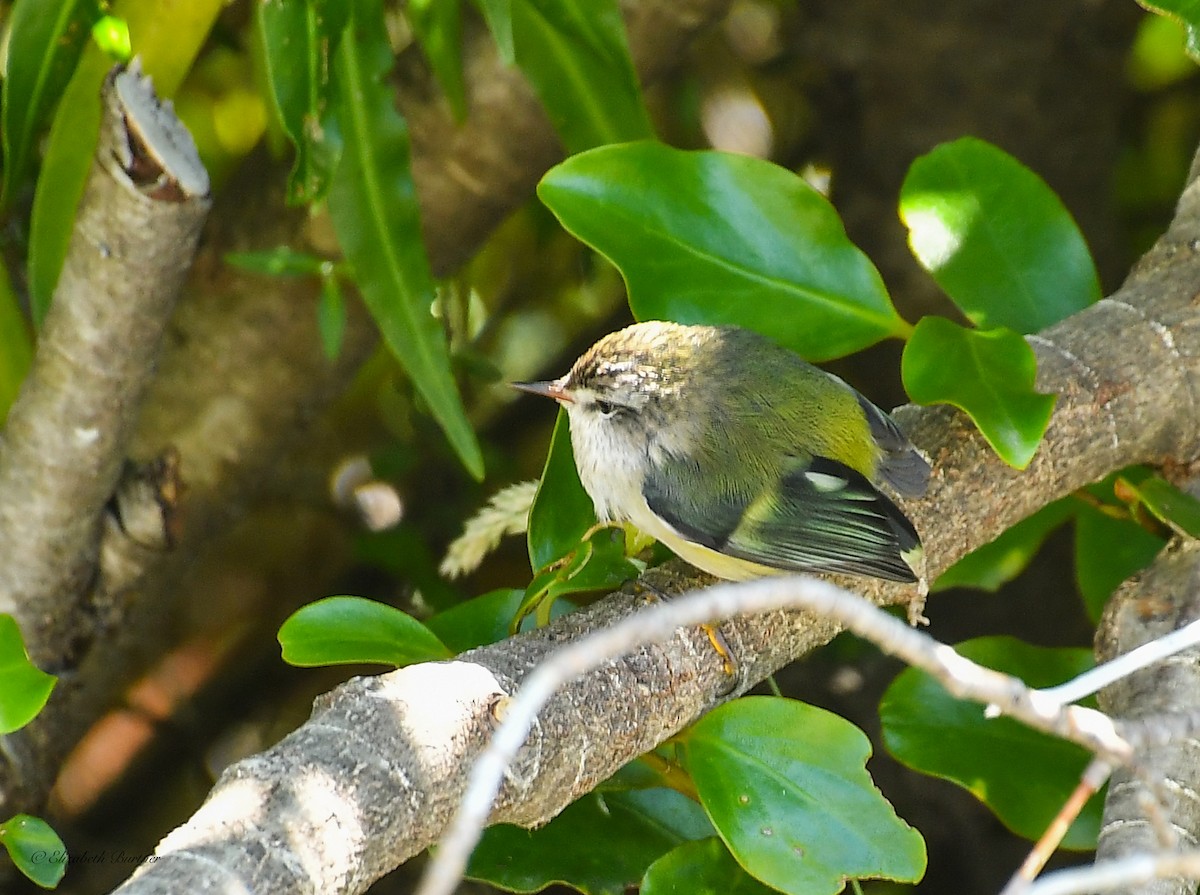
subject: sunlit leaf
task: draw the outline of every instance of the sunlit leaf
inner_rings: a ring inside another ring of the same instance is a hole
[[[379,663],[399,667],[411,664],[448,658],[451,652],[430,630],[410,615],[383,603],[351,596],[333,596],[301,607],[284,622],[278,633],[284,660],[292,665],[311,666],[338,664]]]
[[[911,327],[897,315],[875,266],[848,240],[839,217],[827,200],[795,174],[765,161],[721,152],[684,152],[651,141],[602,148],[574,156],[547,172],[537,194],[571,233],[597,250],[620,269],[628,286],[630,305],[638,319],[667,319],[686,323],[735,324],[760,331],[812,361],[845,355],[888,337],[906,335]]]
[[[902,379],[909,394],[918,404],[952,404],[969,414],[987,441],[1004,461],[1021,470],[1031,461],[1049,423],[1056,397],[1035,391],[1036,357],[1024,338],[1010,330],[998,329],[985,331],[966,329],[944,318],[929,316],[922,318],[905,347],[902,362]]]
[[[832,895],[841,891],[847,878],[878,878],[914,882],[924,874],[926,854],[922,836],[900,819],[873,783],[864,765],[872,750],[866,735],[851,723],[827,711],[795,701],[771,697],[748,697],[720,706],[683,734],[683,762],[692,776],[709,817],[739,864],[758,880],[791,895]]]
[[[982,328],[1005,327],[1019,333],[1034,333],[1090,305],[1101,297],[1099,279],[1083,236],[1059,198],[1037,175],[997,147],[975,138],[964,138],[942,145],[913,163],[901,192],[901,215],[910,231],[910,243],[916,256],[968,318]]]
[[[0,735],[11,733],[26,725],[39,713],[46,703],[57,681],[56,677],[42,671],[29,660],[19,628],[12,616],[0,613]]]

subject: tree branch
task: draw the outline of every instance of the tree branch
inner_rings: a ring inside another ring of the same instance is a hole
[[[156,364],[168,320],[194,252],[209,207],[208,179],[190,138],[168,107],[161,107],[136,62],[127,69],[116,68],[105,81],[101,97],[104,108],[100,142],[77,215],[73,236],[31,371],[7,420],[0,460],[0,612],[11,614],[21,627],[31,657],[44,668],[64,676],[59,689],[71,689],[80,663],[114,620],[99,604],[97,570],[106,505],[114,494],[144,392]],[[36,725],[0,740],[0,752],[8,769],[0,792],[0,814],[44,792],[58,764]]]
[[[490,709],[555,647],[622,618],[638,605],[638,597],[624,591],[534,633],[465,654],[453,663],[412,668],[350,682],[319,702],[313,719],[272,749],[229,768],[199,813],[159,845],[160,861],[142,868],[122,892],[167,892],[188,881],[268,883],[272,891],[355,891],[437,839],[465,786],[465,772],[492,725]],[[1193,396],[1200,349],[1200,318],[1191,299],[1200,289],[1200,254],[1190,247],[1200,236],[1195,182],[1184,192],[1174,224],[1116,294],[1031,340],[1040,355],[1039,388],[1060,395],[1046,440],[1025,473],[1004,466],[960,414],[944,408],[908,408],[899,416],[916,443],[934,459],[934,477],[928,498],[905,505],[925,538],[934,574],[1045,503],[1130,463],[1193,459],[1200,450]],[[691,628],[571,682],[538,717],[524,762],[512,772],[509,800],[494,818],[532,826],[546,821],[617,768],[683,727],[721,700],[722,664],[701,633]],[[780,612],[733,619],[721,628],[742,666],[742,689],[831,638],[840,627],[802,612]],[[878,603],[906,602],[912,589],[870,580],[848,584]],[[678,594],[696,584],[670,567],[649,572],[645,581],[663,593]],[[432,693],[456,699],[451,715],[428,704]],[[308,801],[318,790],[323,801],[317,810]],[[1186,409],[1163,415],[1163,406]]]

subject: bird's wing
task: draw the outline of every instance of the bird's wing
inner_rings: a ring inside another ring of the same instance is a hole
[[[711,478],[702,489],[689,487],[699,470],[681,461],[668,460],[649,469],[642,490],[650,509],[688,539],[716,551],[777,569],[844,572],[900,581],[916,581],[916,577],[903,555],[920,548],[918,535],[898,507],[855,470],[830,458],[798,459],[784,471],[776,487],[763,489],[760,494],[738,495],[735,488],[714,489]],[[697,499],[696,492],[709,493],[719,491],[709,499]]]
[[[856,392],[856,397],[866,416],[872,437],[880,449],[878,475],[903,496],[921,496],[926,492],[931,472],[929,464],[918,452],[892,418],[866,398]]]

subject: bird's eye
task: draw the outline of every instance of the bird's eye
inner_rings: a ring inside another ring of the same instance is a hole
[[[608,418],[614,415],[618,411],[619,407],[612,402],[596,399],[595,406],[603,418]]]

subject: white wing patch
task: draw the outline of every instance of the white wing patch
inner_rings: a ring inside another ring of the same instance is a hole
[[[805,471],[804,476],[819,492],[826,493],[831,493],[839,491],[845,488],[849,484],[846,479],[836,475],[814,471]]]

